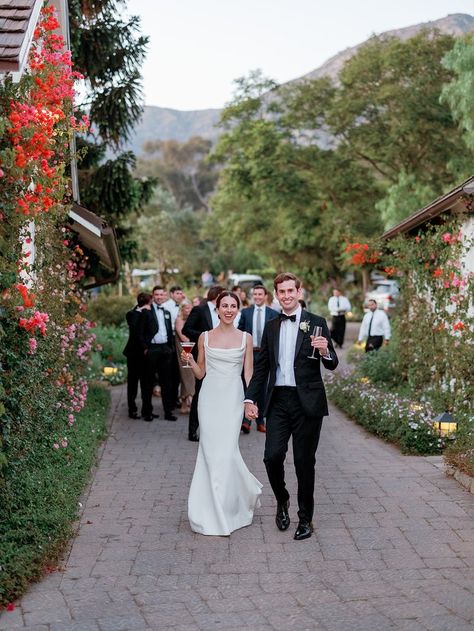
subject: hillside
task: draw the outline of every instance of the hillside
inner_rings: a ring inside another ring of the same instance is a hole
[[[221,109],[213,109],[190,111],[183,111],[153,106],[146,106],[142,120],[136,129],[135,135],[126,147],[133,150],[137,155],[141,155],[143,145],[146,141],[161,139],[175,139],[182,142],[196,135],[214,140],[219,136],[219,131],[215,126],[218,121]],[[431,29],[436,28],[445,33],[460,36],[474,30],[474,17],[466,14],[453,14],[440,19],[386,32],[379,35],[385,37],[393,36],[402,39],[407,39],[415,35],[425,28]],[[289,82],[299,81],[318,78],[327,75],[335,79],[346,61],[356,53],[359,47],[367,42],[363,42],[356,46],[345,49],[327,60],[323,65],[304,75]]]

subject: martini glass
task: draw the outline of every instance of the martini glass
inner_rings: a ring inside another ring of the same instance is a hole
[[[195,345],[195,342],[185,341],[181,341],[180,343],[182,348],[185,352],[189,354],[192,350]],[[185,364],[184,364],[183,368],[191,368],[189,361]]]

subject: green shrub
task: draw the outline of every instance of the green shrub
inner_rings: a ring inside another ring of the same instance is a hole
[[[399,384],[404,380],[399,370],[397,360],[398,351],[396,343],[389,343],[391,344],[382,346],[379,350],[365,353],[365,351],[358,364],[357,371],[360,375],[368,378],[374,383],[380,384],[383,383],[394,386]]]
[[[15,449],[9,451],[7,464],[3,470],[3,477],[0,489],[0,555],[2,570],[0,577],[0,605],[4,605],[19,597],[26,589],[31,581],[38,580],[47,568],[54,567],[65,545],[72,534],[74,521],[77,517],[79,497],[88,479],[95,456],[98,444],[105,436],[107,412],[110,400],[110,390],[95,384],[89,390],[86,407],[78,414],[74,427],[69,427],[59,436],[57,449],[39,433],[30,433],[24,440],[18,439]],[[66,448],[60,445],[63,434],[68,439]],[[58,424],[63,424],[62,416],[58,409]],[[49,424],[54,424],[55,418],[47,419]]]
[[[119,326],[124,324],[126,312],[132,308],[136,302],[134,296],[122,296],[104,295],[100,294],[89,302],[87,313],[89,319],[101,325],[110,325]]]
[[[99,351],[101,358],[105,361],[110,361],[116,364],[125,363],[126,359],[123,354],[123,350],[126,344],[128,337],[128,328],[124,325],[119,327],[115,326],[102,326],[104,325],[95,327],[94,332],[96,336],[96,344],[102,349]]]

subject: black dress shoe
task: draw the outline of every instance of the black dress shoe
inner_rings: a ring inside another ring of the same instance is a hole
[[[275,520],[275,522],[279,530],[284,531],[288,529],[290,525],[289,508],[290,503],[288,499],[287,501],[281,504],[279,502],[277,505],[277,510]]]
[[[199,439],[197,435],[193,434],[188,436],[188,440],[192,442],[199,442]]]
[[[177,419],[177,417],[171,413],[167,413],[169,414],[165,414],[165,420],[170,421],[176,421]]]
[[[151,415],[152,419],[156,419],[159,418],[159,414],[156,414],[152,413]]]
[[[296,530],[294,537],[295,540],[303,540],[308,538],[312,535],[314,528],[311,522],[300,521]]]
[[[153,416],[151,415],[147,415],[149,416],[143,416],[142,420],[148,422],[152,422],[153,420]]]
[[[128,414],[128,417],[135,420],[140,418],[140,417],[137,412],[132,412]]]

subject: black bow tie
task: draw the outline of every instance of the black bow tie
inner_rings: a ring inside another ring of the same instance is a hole
[[[280,320],[283,321],[289,320],[292,322],[296,322],[296,314],[291,315],[287,315],[283,313],[280,313]]]
[[[160,306],[156,306],[156,309],[160,310],[164,310],[164,308]]]

